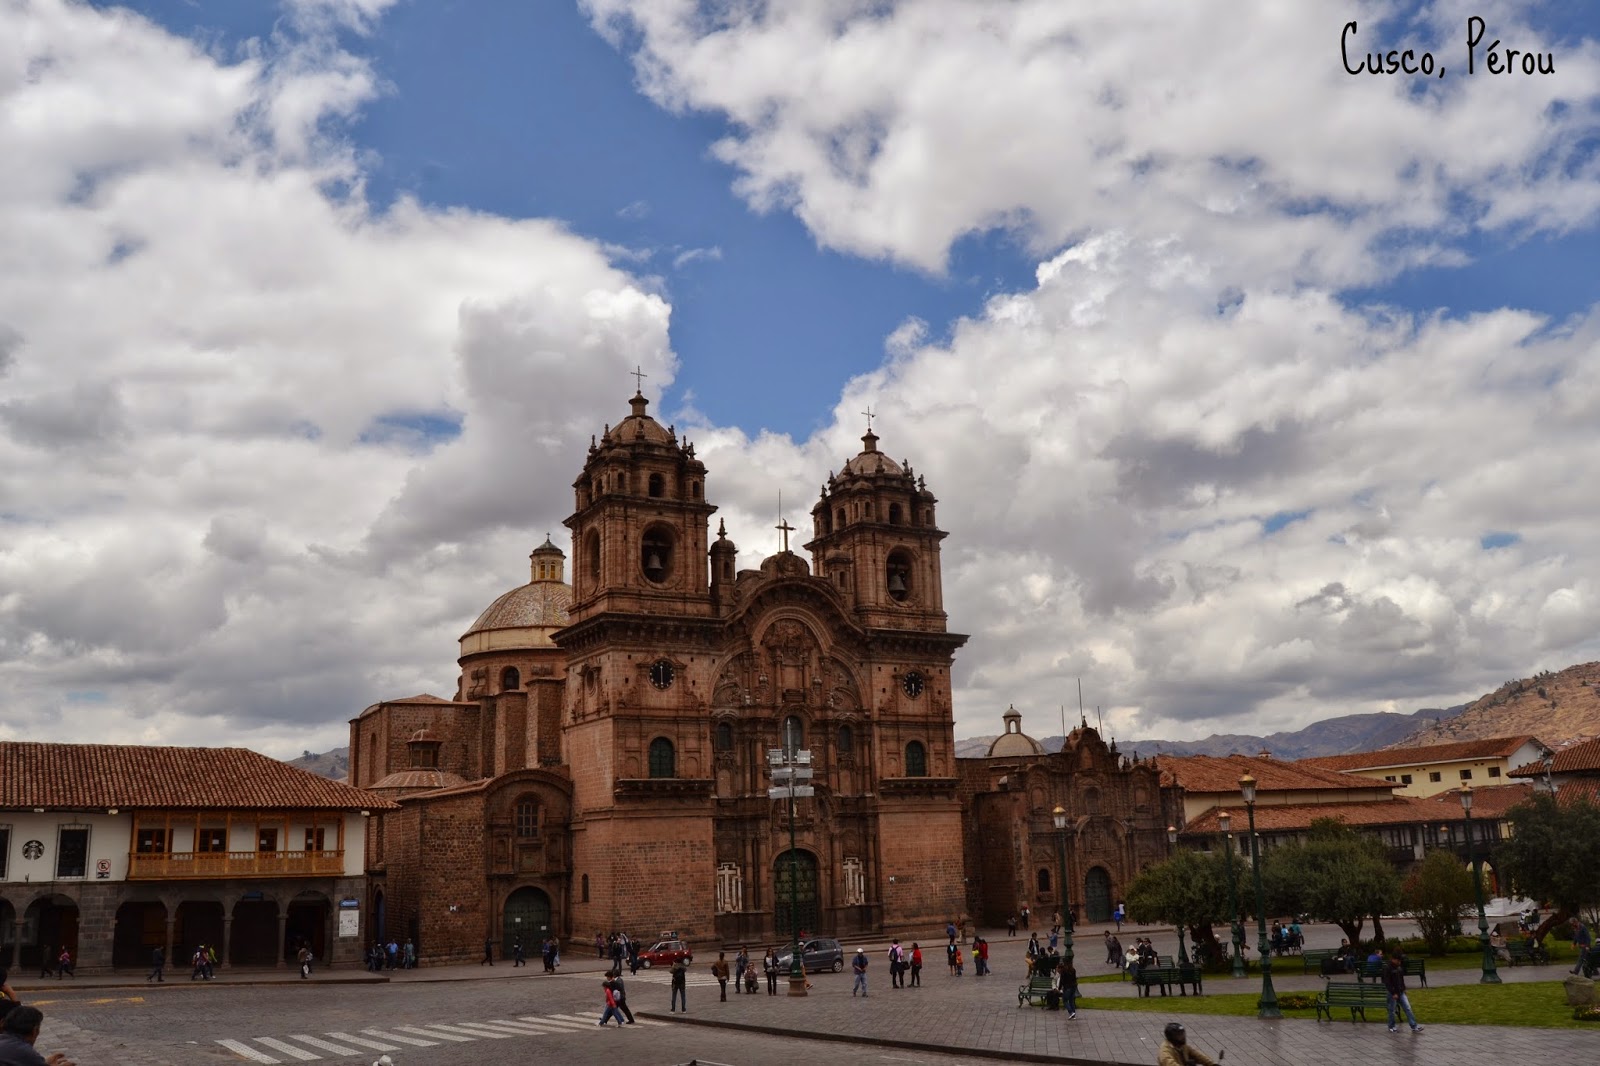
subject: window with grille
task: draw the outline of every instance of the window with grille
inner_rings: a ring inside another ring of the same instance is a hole
[[[1046,868],[1042,868],[1037,871],[1036,879],[1037,889],[1040,893],[1047,893],[1051,891],[1051,879],[1049,870]]]
[[[837,749],[840,754],[847,755],[853,753],[853,731],[848,725],[838,727]]]
[[[516,835],[520,838],[536,838],[539,833],[539,806],[536,800],[525,798],[518,801],[515,810],[515,821]]]
[[[730,723],[724,722],[717,725],[714,732],[714,742],[715,750],[722,752],[733,751],[734,743],[733,727]]]
[[[927,770],[926,749],[920,741],[912,741],[907,744],[905,751],[905,757],[906,777],[922,777],[927,776]]]
[[[69,878],[83,878],[86,874],[89,837],[89,826],[62,826],[58,832],[56,875],[58,879]]]
[[[665,738],[657,738],[650,743],[648,754],[649,778],[675,778],[675,752],[671,741]]]

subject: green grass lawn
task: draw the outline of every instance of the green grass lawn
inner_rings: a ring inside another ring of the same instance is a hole
[[[1407,990],[1414,1010],[1421,1024],[1460,1024],[1563,1028],[1587,1028],[1600,1034],[1600,1023],[1574,1021],[1560,981],[1495,985],[1466,985]],[[1250,993],[1176,997],[1120,998],[1094,997],[1091,991],[1079,997],[1080,1009],[1251,1016],[1257,1013],[1258,990]],[[1311,1008],[1282,1011],[1284,1018],[1315,1019],[1315,1010]],[[1384,1024],[1386,1012],[1368,1008],[1368,1023]],[[1348,1024],[1348,1010],[1336,1010],[1336,1024]]]

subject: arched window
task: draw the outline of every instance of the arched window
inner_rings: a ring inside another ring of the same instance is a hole
[[[691,499],[699,499],[701,490],[699,482],[697,481],[691,483]]]
[[[838,508],[835,515],[836,524],[839,528],[843,528],[846,524],[846,511],[842,508]]]
[[[583,874],[581,878],[581,902],[587,903],[590,902],[590,883],[588,874]]]
[[[661,583],[669,580],[673,571],[673,541],[670,532],[664,527],[657,526],[647,531],[641,540],[640,555],[640,562],[645,577],[652,582]]]
[[[665,478],[659,473],[650,473],[648,480],[648,495],[653,498],[658,498],[663,496],[665,491]]]
[[[896,549],[890,553],[886,561],[886,589],[891,598],[898,602],[903,602],[909,599],[912,593],[912,572],[910,556],[904,550]]]
[[[804,727],[798,716],[790,715],[783,720],[783,729],[782,746],[786,754],[792,756],[794,752],[804,748]]]
[[[537,838],[539,834],[539,805],[536,799],[529,796],[518,798],[515,809],[515,828],[517,837],[523,839]]]
[[[1043,893],[1049,893],[1051,890],[1051,879],[1049,870],[1046,868],[1042,868],[1037,871],[1036,879],[1038,892]]]
[[[889,506],[889,524],[901,524],[902,520],[902,509],[900,504],[892,502]]]
[[[849,725],[843,725],[838,728],[837,743],[837,749],[840,754],[847,755],[853,753],[853,733]]]
[[[1091,787],[1086,789],[1083,795],[1084,809],[1088,815],[1100,815],[1100,805],[1101,799],[1100,792],[1097,788]]]
[[[657,738],[651,742],[648,751],[649,777],[653,779],[666,779],[675,777],[675,751],[672,742],[665,738]]]
[[[501,687],[502,691],[513,691],[520,688],[520,673],[516,667],[508,666],[502,671],[501,680]]]
[[[591,530],[585,535],[583,551],[590,579],[596,581],[600,578],[601,564],[600,540],[597,530]]]
[[[727,722],[723,722],[716,725],[714,733],[714,750],[721,752],[732,751],[734,746],[733,726]]]
[[[927,770],[926,749],[920,741],[913,740],[906,745],[905,752],[906,777],[927,777]]]

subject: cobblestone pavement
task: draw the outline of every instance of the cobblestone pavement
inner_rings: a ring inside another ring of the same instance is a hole
[[[849,1054],[853,1062],[1052,1061],[1094,1063],[1152,1063],[1167,1019],[1183,1019],[1195,1044],[1210,1053],[1226,1047],[1228,1066],[1299,1066],[1353,1055],[1365,1064],[1451,1062],[1452,1066],[1503,1065],[1508,1053],[1588,1061],[1597,1045],[1594,1032],[1431,1025],[1421,1034],[1389,1035],[1381,1021],[1360,1024],[1184,1015],[1185,997],[1170,996],[1169,1013],[1095,1011],[1093,998],[1136,994],[1129,983],[1087,983],[1080,1017],[1015,1006],[1025,939],[992,938],[992,977],[950,977],[942,964],[942,944],[932,944],[923,989],[890,989],[882,944],[871,944],[870,998],[852,998],[850,974],[814,974],[812,994],[804,998],[734,995],[721,1003],[701,957],[691,975],[691,1015],[666,1015],[666,974],[644,970],[628,980],[631,1004],[640,1018],[671,1024],[637,1026],[609,1039],[631,1044],[624,1057],[639,1065],[709,1060],[740,1066],[791,1056],[796,1035],[819,1040],[807,1057]],[[401,1066],[451,1066],[485,1062],[613,1060],[620,1049],[598,1042],[589,1018],[598,1016],[598,973],[606,964],[591,957],[566,958],[561,975],[543,975],[538,967],[428,967],[366,985],[364,972],[321,971],[309,982],[290,971],[223,971],[214,983],[190,983],[185,975],[162,986],[147,986],[140,975],[105,975],[64,982],[15,980],[20,995],[46,1010],[45,1050],[68,1050],[82,1066],[209,1066],[214,1063],[338,1060],[354,1066],[408,1035],[413,1039],[394,1055]],[[1321,988],[1319,976],[1303,974],[1299,959],[1284,959],[1274,975],[1279,991]],[[1078,937],[1080,973],[1107,973],[1099,930]],[[1505,981],[1560,980],[1562,967],[1522,967],[1503,971]],[[1207,994],[1256,991],[1260,977],[1208,979]],[[1431,986],[1477,982],[1477,970],[1439,970],[1429,976]],[[1159,949],[1168,951],[1172,933],[1151,930]],[[821,1040],[848,1041],[848,1051]]]

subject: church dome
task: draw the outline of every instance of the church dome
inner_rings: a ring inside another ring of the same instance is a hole
[[[868,476],[880,474],[896,474],[909,477],[908,471],[890,457],[876,448],[878,436],[870,431],[862,437],[864,446],[863,451],[846,462],[840,472],[840,477],[853,476]]]
[[[1004,732],[991,743],[987,753],[988,757],[1024,757],[1046,754],[1041,744],[1021,731],[1021,715],[1011,705],[1003,716]]]
[[[601,444],[619,444],[624,445],[640,442],[673,446],[678,445],[675,434],[646,413],[649,402],[640,392],[630,399],[631,414],[615,426],[608,429]]]
[[[563,627],[568,624],[567,608],[572,598],[572,588],[565,584],[546,581],[538,581],[513,589],[503,594],[483,611],[467,632],[467,636],[489,630],[532,627]]]

